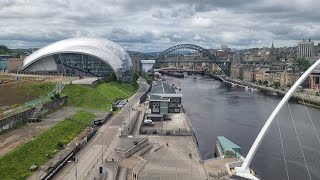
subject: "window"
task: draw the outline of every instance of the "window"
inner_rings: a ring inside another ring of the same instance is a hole
[[[153,102],[152,105],[155,106],[159,106],[161,104],[158,102]]]
[[[176,108],[175,107],[174,112],[179,113],[180,112],[180,108]]]

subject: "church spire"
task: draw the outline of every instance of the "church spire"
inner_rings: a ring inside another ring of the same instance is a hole
[[[273,42],[272,40],[272,45],[270,49],[270,55],[269,53],[270,56],[271,61],[272,60],[276,60],[276,54]]]

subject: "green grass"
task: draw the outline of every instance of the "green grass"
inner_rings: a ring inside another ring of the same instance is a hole
[[[62,95],[67,95],[69,99],[69,105],[72,106],[89,108],[101,110],[109,110],[111,107],[111,102],[120,99],[127,99],[135,93],[137,89],[133,85],[129,84],[122,83],[116,82],[110,82],[108,83],[104,83],[97,86],[93,88],[80,85],[66,85],[62,92]]]
[[[22,104],[27,101],[35,99],[39,98],[38,97],[47,95],[49,92],[53,90],[56,85],[55,83],[39,82],[30,82],[20,81],[22,82],[17,82],[9,83],[5,85],[1,85],[0,88],[1,95],[0,102],[0,106],[10,106]]]
[[[79,111],[70,118],[63,121],[59,123],[47,131],[43,133],[36,138],[24,144],[15,150],[4,156],[0,160],[0,179],[25,179],[33,173],[28,170],[32,164],[36,164],[39,166],[41,166],[47,162],[49,158],[46,154],[52,156],[55,152],[61,148],[61,144],[65,145],[74,139],[84,128],[90,124],[95,117],[95,115],[89,112],[83,111]]]

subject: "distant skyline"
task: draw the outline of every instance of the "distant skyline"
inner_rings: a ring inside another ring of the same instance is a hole
[[[221,44],[227,44],[230,48],[243,49],[257,47],[270,47],[273,40],[275,47],[296,46],[299,40],[312,38],[316,45],[320,38],[320,13],[318,9],[320,1],[314,0],[222,0],[138,0],[131,1],[125,0],[1,0],[0,5],[0,15],[2,26],[0,33],[0,43],[12,48],[39,48],[59,40],[74,37],[100,37],[109,39],[118,43],[128,50],[146,52],[152,52],[161,51],[176,44],[189,43],[195,44],[203,47],[216,49],[221,47]]]

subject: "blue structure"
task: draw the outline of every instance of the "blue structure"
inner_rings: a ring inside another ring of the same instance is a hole
[[[218,136],[217,144],[217,148],[219,155],[224,157],[225,158],[238,158],[240,157],[240,153],[241,147],[231,141],[223,136]]]
[[[8,66],[8,59],[11,58],[11,55],[1,54],[0,57],[0,71],[7,70]]]

